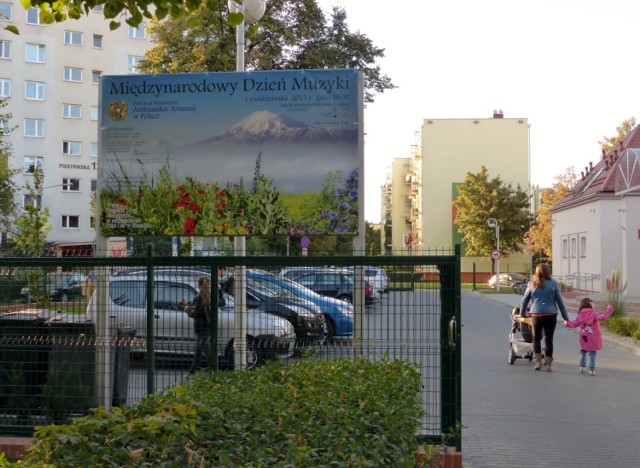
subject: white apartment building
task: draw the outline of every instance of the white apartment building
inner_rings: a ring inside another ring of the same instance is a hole
[[[42,200],[31,200],[23,190],[19,194],[18,204],[39,203],[50,210],[49,223],[54,227],[47,239],[58,246],[58,253],[64,256],[66,247],[75,249],[90,247],[95,239],[95,220],[90,208],[91,194],[96,188],[98,157],[98,112],[100,75],[136,73],[136,64],[140,61],[151,44],[146,35],[144,24],[137,28],[130,27],[123,22],[119,29],[110,32],[108,23],[98,7],[82,19],[47,25],[39,23],[39,9],[32,8],[25,10],[19,1],[0,0],[0,26],[14,25],[21,31],[19,36],[4,30],[0,39],[0,95],[9,98],[9,106],[3,110],[13,115],[10,125],[18,127],[9,138],[14,150],[9,162],[11,167],[24,169],[15,182],[22,187],[28,181],[35,167],[42,168],[44,175],[44,187]]]

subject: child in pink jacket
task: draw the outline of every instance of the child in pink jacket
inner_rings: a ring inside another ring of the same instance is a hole
[[[565,326],[572,328],[580,328],[579,336],[580,350],[580,372],[584,374],[586,363],[586,355],[589,354],[590,361],[589,366],[589,374],[595,376],[596,356],[596,352],[603,347],[602,337],[599,322],[607,319],[615,309],[609,304],[603,314],[593,308],[593,301],[589,298],[584,298],[581,302],[578,314],[575,320],[565,321]]]

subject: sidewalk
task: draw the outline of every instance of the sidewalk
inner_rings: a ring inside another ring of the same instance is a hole
[[[624,337],[617,335],[611,333],[603,327],[601,327],[602,335],[605,342],[613,346],[633,352],[640,357],[640,341],[629,337]],[[473,293],[478,294],[489,300],[506,305],[512,308],[520,305],[523,296],[514,293],[500,294],[493,293],[491,294],[483,294],[477,290]],[[574,295],[563,296],[570,318],[575,318],[580,299],[587,294],[582,293],[578,296]],[[640,299],[629,298],[626,303],[628,307],[632,307],[636,308],[640,307]],[[603,298],[601,294],[597,293],[590,293],[588,296],[598,302],[602,302]]]

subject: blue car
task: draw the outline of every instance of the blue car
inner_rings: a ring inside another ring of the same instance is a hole
[[[353,335],[353,309],[352,305],[344,301],[320,295],[309,289],[295,282],[283,277],[266,272],[255,270],[247,270],[246,277],[279,294],[292,294],[317,304],[322,310],[325,317],[325,322],[327,330],[327,340],[336,337],[347,337]]]

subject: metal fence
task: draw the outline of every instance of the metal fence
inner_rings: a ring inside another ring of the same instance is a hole
[[[107,407],[134,403],[146,395],[183,381],[194,368],[207,367],[216,371],[258,366],[271,359],[286,364],[297,360],[351,358],[362,354],[372,359],[402,359],[414,362],[422,375],[423,420],[420,439],[441,443],[444,437],[460,447],[460,433],[455,430],[461,422],[460,377],[460,258],[458,250],[431,255],[409,256],[244,257],[228,256],[159,257],[97,258],[0,258],[0,432],[6,434],[30,434],[38,425],[67,422],[97,406]],[[199,320],[200,334],[195,329],[196,298],[202,277],[211,297],[209,320]],[[301,284],[323,295],[309,293]],[[204,351],[197,363],[193,356]]]

